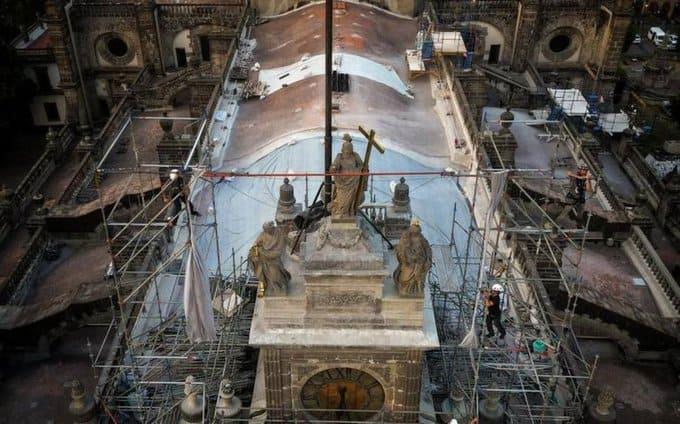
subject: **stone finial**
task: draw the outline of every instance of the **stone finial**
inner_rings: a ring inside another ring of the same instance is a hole
[[[92,397],[86,394],[83,385],[78,379],[74,378],[70,384],[71,390],[71,401],[69,405],[69,412],[73,417],[73,423],[95,423],[95,403]]]
[[[445,401],[447,405],[447,409],[450,409],[452,419],[460,420],[463,422],[470,417],[471,413],[467,405],[464,394],[459,388],[455,388],[449,393],[449,398]]]
[[[174,123],[172,119],[168,119],[167,116],[168,116],[167,112],[163,112],[163,119],[159,120],[159,124],[163,132],[163,136],[162,141],[165,142],[171,142],[175,140],[175,137],[172,131]]]
[[[51,126],[50,126],[45,136],[48,148],[54,145],[55,143],[57,134],[56,133]]]
[[[605,388],[599,393],[595,407],[595,409],[599,414],[604,415],[608,415],[614,403],[614,394],[612,388]]]
[[[401,177],[399,183],[395,187],[392,202],[397,212],[407,212],[410,210],[410,206],[409,185],[405,182],[405,178]]]
[[[479,403],[479,409],[480,421],[492,423],[502,422],[504,414],[504,409],[500,402],[500,392],[497,391],[497,385],[493,383],[486,392],[486,397]]]
[[[595,403],[591,403],[588,409],[589,418],[588,422],[601,423],[611,423],[616,422],[616,411],[613,407],[614,401],[614,394],[611,388],[606,387],[601,390],[598,396]]]
[[[280,187],[280,195],[278,203],[278,212],[287,214],[295,212],[295,204],[296,200],[294,194],[294,188],[289,182],[289,178],[284,178],[284,182]]]
[[[185,380],[185,385],[184,392],[186,396],[180,404],[180,417],[179,424],[197,424],[203,422],[203,415],[204,409],[203,398],[198,395],[198,391],[194,386],[193,382],[194,380],[193,376],[187,376]]]
[[[90,151],[93,149],[94,145],[93,141],[90,135],[86,134],[80,141],[77,148],[79,152],[85,152]]]
[[[14,194],[13,190],[12,190],[3,184],[1,189],[0,190],[0,206],[4,206],[10,204],[14,195]]]
[[[510,122],[514,120],[514,115],[511,111],[511,107],[507,107],[505,111],[500,115],[501,124],[504,129],[507,130],[512,126],[512,122]]]
[[[236,396],[233,387],[228,379],[224,379],[221,381],[220,390],[216,406],[216,412],[218,416],[225,418],[235,418],[239,416],[241,410],[242,404],[241,400]]]

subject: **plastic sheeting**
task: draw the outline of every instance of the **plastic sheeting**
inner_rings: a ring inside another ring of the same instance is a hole
[[[183,301],[186,319],[187,335],[190,340],[195,343],[214,341],[217,339],[210,291],[210,284],[205,268],[200,250],[196,244],[196,237],[193,237],[196,231],[192,231],[192,239],[189,249],[189,253],[185,270]],[[190,219],[189,225],[193,225]]]
[[[557,105],[561,107],[565,114],[572,116],[579,116],[586,117],[588,104],[580,90],[576,89],[554,89],[548,88],[549,95]]]
[[[486,260],[487,254],[486,243],[488,232],[491,227],[493,218],[496,210],[504,194],[508,175],[508,171],[502,171],[491,174],[491,197],[485,220],[485,225],[483,231],[483,246],[480,266],[478,270],[477,292],[479,292],[485,281]],[[479,344],[477,333],[476,322],[477,314],[475,313],[472,320],[469,331],[458,346],[473,349],[478,348]],[[478,311],[480,296],[476,296],[474,311]]]
[[[454,31],[448,32],[434,32],[432,35],[435,51],[436,51],[445,55],[465,54],[467,50],[464,41],[460,32]]]
[[[623,112],[617,113],[604,113],[600,114],[599,119],[599,125],[602,129],[604,131],[610,134],[617,133],[621,133],[630,127],[630,123],[629,118],[627,114]]]
[[[360,56],[342,53],[333,55],[334,69],[339,72],[366,78],[388,86],[405,96],[413,98],[407,87],[393,68]],[[267,94],[280,90],[285,86],[311,77],[325,74],[325,55],[316,55],[304,59],[291,65],[272,69],[260,69],[259,74],[259,81],[267,84]]]
[[[282,177],[239,177],[224,180],[214,185],[216,210],[198,219],[210,224],[216,217],[219,243],[215,240],[214,232],[206,231],[198,242],[201,246],[201,252],[206,252],[205,260],[209,271],[214,272],[217,267],[217,243],[221,253],[222,269],[232,269],[232,259],[229,253],[234,249],[235,261],[239,264],[247,255],[248,249],[262,229],[263,222],[274,220]],[[463,229],[468,227],[470,216],[467,204],[459,190],[454,177],[426,176],[406,176],[406,181],[410,186],[411,205],[414,217],[420,219],[424,234],[431,244],[449,244],[452,230],[454,205],[458,204],[455,217]],[[277,149],[255,162],[242,172],[259,173],[323,172],[323,145],[321,138],[313,137],[308,139],[292,142]],[[448,161],[440,160],[441,168],[428,167],[406,155],[387,149],[384,155],[373,153],[369,169],[376,172],[396,172],[441,171],[448,165]],[[311,177],[307,180],[303,177],[290,176],[290,181],[294,188],[297,202],[305,204],[305,193],[310,204],[322,181],[322,177]],[[373,176],[369,182],[373,187],[372,193],[375,203],[389,203],[391,198],[390,184],[399,180],[399,175],[391,176]],[[212,200],[210,196],[194,196],[194,203],[199,210],[206,210]],[[366,142],[355,137],[354,142],[355,151],[364,156]],[[457,244],[464,247],[467,235],[457,228],[455,235]],[[334,156],[340,150],[341,140],[337,136],[334,140]],[[365,197],[369,203],[370,190]],[[211,190],[201,190],[205,194]]]

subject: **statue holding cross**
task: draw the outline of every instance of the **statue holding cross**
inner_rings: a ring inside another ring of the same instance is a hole
[[[333,196],[330,207],[331,217],[336,218],[351,217],[356,215],[359,208],[363,201],[368,179],[366,175],[359,175],[368,172],[368,165],[372,148],[375,146],[380,153],[384,153],[384,148],[375,141],[375,133],[372,129],[368,134],[362,127],[359,127],[360,132],[366,137],[368,141],[366,153],[364,160],[354,151],[351,137],[348,133],[343,136],[343,143],[341,151],[336,157],[330,169],[331,172],[341,174],[351,174],[349,175],[336,175],[334,179],[334,185]]]

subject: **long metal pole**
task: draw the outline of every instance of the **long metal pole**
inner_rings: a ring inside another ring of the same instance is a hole
[[[326,174],[324,181],[324,202],[327,206],[330,205],[332,190],[332,180],[329,174],[332,161],[332,44],[333,40],[332,35],[332,24],[333,0],[326,0],[325,17],[325,31],[326,35],[325,62],[326,84],[325,91],[325,125],[324,148],[324,167]]]

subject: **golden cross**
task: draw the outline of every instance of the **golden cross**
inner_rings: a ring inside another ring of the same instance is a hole
[[[372,149],[374,146],[383,155],[385,151],[384,147],[375,140],[375,131],[370,129],[370,133],[360,126],[357,128],[367,140],[367,144],[366,151],[362,166],[361,173],[365,173],[368,172],[368,166]],[[359,211],[361,195],[367,186],[368,178],[367,174],[360,176],[360,184],[358,185],[358,189],[355,196],[354,211]]]

